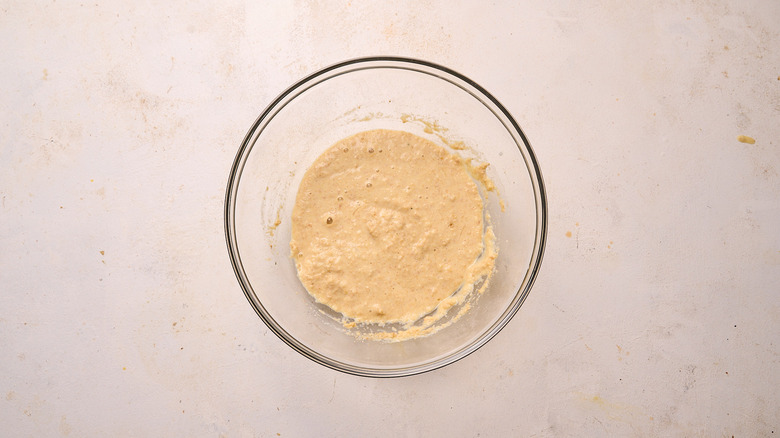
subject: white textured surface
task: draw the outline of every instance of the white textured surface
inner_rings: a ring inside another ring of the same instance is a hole
[[[218,5],[192,2],[1,2],[0,7],[0,305],[0,423],[6,436],[539,436],[780,436],[780,44],[780,1],[563,2],[558,0],[521,5],[437,2],[232,2]],[[268,332],[244,298],[229,265],[223,237],[222,206],[228,170],[243,134],[265,105],[288,85],[315,70],[344,59],[380,53],[416,57],[447,65],[479,82],[505,104],[523,126],[541,162],[550,198],[549,247],[537,285],[516,318],[488,345],[462,361],[435,372],[404,379],[374,380],[344,375],[309,362]],[[754,145],[737,142],[739,134],[756,138]]]

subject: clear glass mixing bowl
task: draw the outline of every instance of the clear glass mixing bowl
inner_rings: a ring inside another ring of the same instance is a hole
[[[253,308],[270,329],[292,348],[318,363],[346,373],[376,377],[397,377],[425,372],[453,363],[478,349],[499,332],[522,306],[540,269],[546,237],[547,205],[543,180],[534,153],[517,123],[502,105],[478,84],[450,69],[424,61],[390,57],[374,57],[347,61],[324,69],[296,83],[274,100],[253,124],[239,148],[228,181],[225,208],[225,227],[229,256],[240,285]],[[299,183],[311,163],[334,142],[358,132],[378,128],[403,130],[429,139],[441,145],[461,141],[468,147],[454,152],[490,164],[487,174],[498,188],[498,195],[491,193],[485,204],[491,216],[499,252],[494,273],[486,291],[474,300],[472,308],[454,323],[426,337],[397,342],[359,340],[321,309],[300,283],[289,247],[291,228],[290,219]]]

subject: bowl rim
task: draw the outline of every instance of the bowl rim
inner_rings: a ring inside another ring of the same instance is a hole
[[[263,322],[273,333],[294,350],[313,361],[329,368],[352,375],[383,378],[409,376],[431,371],[456,362],[479,349],[499,333],[515,315],[526,299],[539,273],[546,245],[548,213],[546,189],[537,158],[526,136],[514,118],[496,98],[481,86],[464,75],[442,65],[414,58],[391,56],[372,56],[356,58],[340,62],[321,69],[294,83],[277,96],[261,113],[247,132],[237,152],[228,177],[224,208],[224,228],[228,253],[235,274],[245,296]],[[292,336],[266,311],[249,282],[241,261],[235,229],[235,201],[244,165],[255,142],[264,128],[287,103],[309,88],[334,77],[369,68],[398,68],[431,75],[446,81],[468,93],[485,105],[504,126],[513,138],[523,158],[531,179],[536,207],[536,227],[532,254],[528,269],[521,285],[510,304],[491,326],[471,342],[448,354],[420,364],[396,367],[370,367],[348,364],[324,355],[305,345]],[[364,64],[365,68],[354,68]],[[344,72],[338,73],[341,68]]]

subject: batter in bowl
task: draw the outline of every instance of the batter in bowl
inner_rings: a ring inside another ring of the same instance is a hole
[[[324,152],[306,172],[301,182],[292,214],[292,235],[290,246],[300,280],[315,300],[342,314],[346,325],[398,323],[410,329],[409,335],[428,334],[419,327],[429,327],[446,314],[449,308],[465,299],[479,279],[487,280],[492,272],[496,255],[493,244],[494,238],[476,180],[484,179],[484,165],[476,168],[459,156],[424,138],[403,131],[373,130],[359,133],[338,142]],[[405,337],[401,331],[390,337]]]

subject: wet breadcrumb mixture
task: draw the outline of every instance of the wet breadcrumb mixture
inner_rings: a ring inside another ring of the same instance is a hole
[[[494,237],[483,210],[483,200],[475,180],[484,180],[485,165],[474,169],[468,161],[430,141],[407,132],[388,130],[371,130],[343,139],[325,151],[307,171],[301,182],[292,214],[292,235],[290,246],[300,280],[314,299],[344,316],[345,325],[399,323],[409,328],[409,334],[419,335],[431,332],[420,329],[419,321],[424,318],[426,328],[445,315],[450,307],[463,301],[478,280],[488,278],[492,272],[495,258]],[[403,338],[402,331],[391,336]]]

